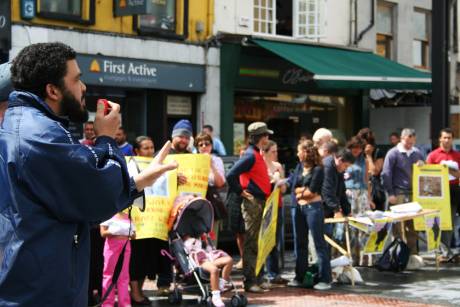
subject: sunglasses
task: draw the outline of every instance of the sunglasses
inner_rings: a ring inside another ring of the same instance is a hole
[[[206,147],[212,144],[209,142],[200,142],[199,144],[198,142],[198,147]]]

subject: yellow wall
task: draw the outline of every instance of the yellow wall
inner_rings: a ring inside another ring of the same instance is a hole
[[[37,17],[29,21],[22,20],[20,16],[20,0],[12,0],[12,22],[34,25],[42,25],[89,30],[124,34],[138,36],[137,32],[133,28],[133,16],[113,17],[113,0],[96,0],[96,5],[95,24],[90,26],[64,21],[60,21],[52,19],[46,19]],[[214,0],[189,0],[189,18],[188,23],[189,31],[187,41],[196,42],[203,41],[212,34],[213,10]],[[184,0],[176,0],[176,33],[180,35],[183,34],[183,18]],[[89,19],[89,0],[84,0],[83,14],[85,19]],[[198,34],[196,30],[199,22],[202,22],[204,31]]]

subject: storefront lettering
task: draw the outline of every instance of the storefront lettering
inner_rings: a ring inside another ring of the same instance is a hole
[[[296,85],[302,82],[308,83],[312,78],[311,76],[304,74],[304,70],[297,68],[291,68],[285,72],[282,78],[282,82],[283,84]]]
[[[126,71],[126,67],[125,63],[117,64],[113,62],[108,60],[104,60],[103,69],[104,73],[119,74],[126,74],[138,76],[144,76],[157,77],[157,67],[151,67],[145,64],[141,64],[137,65],[130,63],[129,64]]]

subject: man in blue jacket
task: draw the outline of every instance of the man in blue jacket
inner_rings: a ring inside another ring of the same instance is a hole
[[[11,78],[15,91],[10,94],[8,106],[0,132],[0,306],[86,306],[89,264],[89,222],[105,220],[129,206],[133,199],[141,195],[141,191],[165,171],[177,167],[177,163],[161,164],[171,145],[166,143],[160,155],[145,171],[133,177],[129,176],[123,155],[119,152],[113,137],[120,124],[118,104],[110,103],[111,111],[104,116],[104,105],[99,103],[94,125],[97,138],[94,147],[82,145],[73,139],[67,128],[70,121],[83,122],[88,118],[84,96],[86,88],[80,79],[81,75],[74,50],[62,43],[42,43],[28,46],[21,51],[12,63]]]

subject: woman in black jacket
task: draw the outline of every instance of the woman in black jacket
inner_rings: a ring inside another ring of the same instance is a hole
[[[330,284],[332,280],[330,262],[330,257],[328,248],[324,238],[324,214],[321,193],[324,175],[321,159],[317,149],[314,145],[312,141],[308,140],[298,145],[298,151],[303,151],[305,159],[303,161],[303,170],[298,176],[295,188],[296,198],[297,202],[295,224],[297,235],[297,247],[296,251],[297,257],[296,261],[295,278],[287,286],[301,286],[308,268],[308,233],[311,232],[317,253],[319,270],[319,283],[313,287],[318,290],[326,290],[331,288]]]

